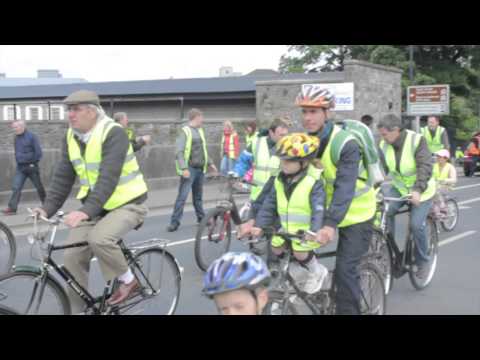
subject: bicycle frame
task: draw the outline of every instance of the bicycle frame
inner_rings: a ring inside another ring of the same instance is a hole
[[[59,218],[53,221],[48,221],[51,228],[50,235],[50,239],[47,246],[47,255],[43,257],[42,264],[39,272],[41,273],[39,295],[34,313],[38,313],[39,308],[42,300],[45,287],[49,273],[53,269],[84,302],[86,306],[86,310],[93,310],[93,313],[98,314],[106,313],[109,308],[113,312],[117,312],[126,307],[132,307],[139,302],[112,306],[108,305],[107,300],[111,294],[117,280],[113,281],[108,281],[101,296],[95,297],[86,289],[82,286],[64,265],[58,265],[52,258],[52,253],[56,251],[80,247],[84,247],[89,246],[87,241],[65,245],[55,246],[54,242],[57,230],[61,220]],[[136,251],[157,246],[164,252],[167,242],[160,239],[151,239],[138,243],[130,249],[125,246],[121,238],[117,243],[120,247],[127,261],[132,262],[134,267],[139,271],[149,287],[153,295],[157,294],[152,285],[140,266],[134,260],[134,254]],[[36,283],[27,310],[27,314],[33,303],[37,289]],[[161,262],[159,292],[160,290],[163,277],[163,258]],[[140,280],[135,272],[133,272],[136,279]]]

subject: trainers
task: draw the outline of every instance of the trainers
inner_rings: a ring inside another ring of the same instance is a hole
[[[178,229],[179,225],[180,224],[171,224],[167,227],[167,231],[170,232],[174,232]]]
[[[9,208],[5,208],[7,209],[2,210],[3,214],[6,215],[16,215],[16,211]]]
[[[420,264],[422,265],[417,265],[416,277],[420,279],[425,279],[428,275],[429,269],[428,264]]]

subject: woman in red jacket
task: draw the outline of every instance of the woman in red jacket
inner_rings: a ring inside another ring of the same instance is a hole
[[[236,160],[239,155],[239,137],[230,121],[225,121],[221,144],[222,158],[220,169],[221,173],[226,176],[228,173],[234,169]]]

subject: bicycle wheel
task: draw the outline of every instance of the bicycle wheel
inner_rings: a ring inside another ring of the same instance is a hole
[[[15,238],[8,226],[1,222],[0,223],[0,274],[4,274],[9,272],[13,266],[16,255],[16,245]]]
[[[381,272],[375,264],[366,262],[360,265],[359,271],[360,277],[361,296],[360,299],[360,309],[362,315],[384,315],[386,312],[386,295],[384,285],[384,281]]]
[[[69,300],[63,288],[54,278],[49,275],[43,275],[35,271],[17,271],[0,277],[0,293],[4,296],[0,304],[11,308],[21,314],[36,315],[67,315],[71,314],[71,308]]]
[[[1,306],[0,304],[0,315],[21,315],[21,314],[12,309],[5,306]]]
[[[392,273],[392,260],[391,251],[388,245],[387,241],[380,231],[374,230],[370,244],[369,250],[368,252],[367,261],[371,261],[377,266],[380,271],[384,281],[385,294],[388,295],[392,288],[394,279]]]
[[[177,307],[180,295],[181,281],[181,271],[174,257],[168,251],[158,248],[151,248],[140,251],[129,264],[136,278],[140,283],[140,291],[133,297],[119,307],[119,313],[123,315],[173,315]]]
[[[442,227],[444,231],[449,232],[453,231],[456,226],[458,221],[459,211],[458,205],[456,201],[453,199],[447,199],[445,203],[447,210],[447,212],[446,217],[440,220],[441,227]]]
[[[232,226],[230,212],[222,208],[217,207],[209,211],[200,224],[195,239],[195,258],[197,264],[201,270],[206,271],[208,267],[213,261],[229,251],[232,233]]]
[[[412,247],[410,253],[411,264],[409,270],[409,275],[412,285],[418,290],[423,290],[431,283],[436,269],[438,257],[438,236],[437,227],[435,221],[429,217],[427,220],[427,253],[430,259],[426,265],[424,265],[428,267],[425,275],[422,279],[417,276],[417,266],[413,264],[415,264],[415,248],[416,246],[414,242],[412,242]]]

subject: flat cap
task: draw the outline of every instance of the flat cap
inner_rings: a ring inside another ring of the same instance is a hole
[[[100,106],[100,100],[98,96],[95,92],[86,90],[81,90],[74,92],[67,97],[64,101],[64,104],[68,105],[83,104],[91,104],[95,105]]]

